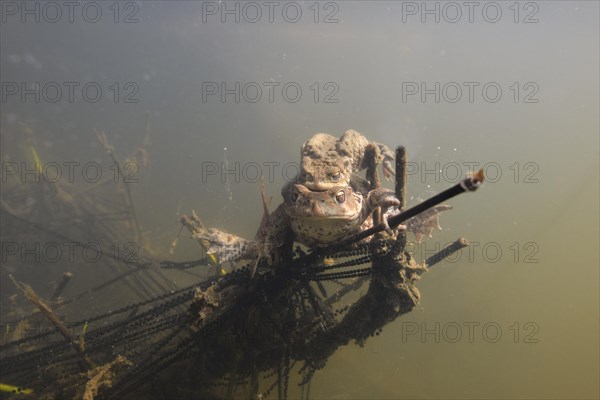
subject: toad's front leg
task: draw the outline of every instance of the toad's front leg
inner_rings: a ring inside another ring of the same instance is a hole
[[[397,208],[400,204],[399,200],[391,190],[384,188],[378,188],[370,191],[367,195],[364,211],[368,214],[372,213],[375,209],[380,208],[381,223],[387,233],[391,236],[393,236],[393,232],[388,223],[388,209],[395,207]],[[405,225],[399,225],[398,229],[406,229]]]

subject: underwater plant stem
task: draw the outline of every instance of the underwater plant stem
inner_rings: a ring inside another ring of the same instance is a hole
[[[406,149],[403,145],[396,148],[396,168],[395,189],[395,193],[397,198],[400,202],[398,209],[400,210],[404,209],[406,202],[406,170],[407,158]]]
[[[70,272],[65,272],[63,275],[62,280],[60,281],[50,299],[51,302],[55,302],[64,290],[67,285],[74,275]]]
[[[401,213],[406,208],[406,183],[407,177],[406,173],[407,159],[407,154],[405,146],[397,146],[395,155],[396,159],[395,184],[395,195],[399,202],[398,209]],[[406,238],[407,231],[403,229],[399,229],[396,234],[397,238],[395,246],[396,251],[402,251],[406,244],[407,239]]]
[[[18,281],[10,274],[8,275],[17,288],[22,291],[26,298],[32,302],[46,317],[58,330],[64,338],[66,342],[72,346],[80,357],[89,370],[95,367],[89,358],[82,349],[82,346],[78,343],[71,341],[70,333],[66,327],[60,319],[49,306],[44,303],[30,286],[24,283]]]
[[[399,214],[388,219],[389,227],[393,229],[405,221],[419,214],[424,211],[441,203],[451,198],[468,191],[471,192],[477,190],[484,180],[483,169],[473,175],[466,177],[454,186]],[[383,225],[379,224],[356,235],[339,245],[344,246],[361,240],[374,234],[384,230]]]
[[[129,183],[121,168],[121,165],[118,160],[115,153],[114,146],[108,143],[108,140],[104,132],[99,132],[94,129],[94,131],[105,150],[110,156],[116,166],[119,177],[124,184],[127,201],[131,212],[132,220],[135,230],[137,237],[137,242],[141,247],[143,244],[143,238],[141,230],[138,221]]]
[[[426,259],[426,263],[428,267],[430,267],[438,263],[447,257],[456,252],[469,245],[469,243],[466,239],[461,237],[437,253]]]

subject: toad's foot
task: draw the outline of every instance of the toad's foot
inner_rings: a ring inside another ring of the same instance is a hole
[[[395,162],[395,155],[393,151],[387,146],[381,143],[374,142],[379,148],[380,157],[382,166],[383,174],[386,180],[391,180],[395,175],[395,171],[393,166]]]
[[[440,230],[442,229],[439,222],[439,216],[441,212],[452,209],[452,205],[438,205],[427,210],[409,219],[406,224],[408,229],[415,235],[416,240],[420,243],[423,236],[432,237],[432,234],[435,229]]]
[[[259,247],[255,241],[245,239],[236,235],[230,234],[224,231],[214,228],[210,228],[194,233],[193,237],[203,245],[207,255],[213,255],[219,263],[236,261],[242,259],[253,259],[258,257]]]
[[[389,236],[394,237],[395,237],[395,233],[394,232],[389,225],[388,221],[389,217],[389,213],[383,213],[381,216],[381,223],[385,231]],[[403,231],[407,230],[407,226],[402,224],[400,224],[395,228],[399,231]]]

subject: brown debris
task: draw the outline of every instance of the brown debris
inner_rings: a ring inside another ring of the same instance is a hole
[[[190,310],[193,315],[198,318],[198,322],[202,322],[206,320],[206,318],[212,314],[215,309],[219,306],[220,296],[215,290],[215,286],[214,285],[203,291],[201,289],[197,288],[195,292],[194,300],[190,306]]]
[[[119,367],[129,367],[133,365],[131,361],[120,355],[119,354],[115,360],[107,364],[95,368],[87,372],[87,375],[89,379],[86,384],[82,399],[85,400],[93,400],[98,393],[99,389],[103,387],[112,388],[112,381],[115,376],[114,368]]]

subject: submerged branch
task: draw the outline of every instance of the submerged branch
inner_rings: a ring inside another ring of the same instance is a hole
[[[95,367],[87,355],[83,351],[79,343],[72,342],[69,331],[60,319],[48,305],[44,303],[30,286],[24,283],[18,281],[10,274],[8,275],[17,288],[22,291],[26,298],[32,302],[46,317],[58,330],[64,338],[66,342],[70,344],[74,349],[88,368],[89,370]]]
[[[452,254],[460,250],[465,247],[469,246],[469,242],[464,238],[459,238],[454,242],[450,244],[443,249],[437,253],[433,255],[426,260],[426,266],[430,267],[438,263]]]
[[[116,156],[114,146],[109,143],[105,133],[103,132],[99,132],[94,129],[94,131],[99,141],[104,148],[107,154],[109,154],[117,169],[120,178],[124,184],[128,206],[130,210],[133,223],[137,237],[137,242],[143,245],[143,238],[140,226],[139,225],[130,187],[127,177],[123,173],[120,163]]]
[[[476,190],[480,187],[484,180],[483,170],[481,170],[471,176],[466,177],[454,186],[448,189],[399,214],[392,217],[388,220],[389,227],[393,229],[402,223],[426,210],[431,208],[449,199],[465,192],[472,192]],[[319,254],[325,254],[340,249],[346,248],[349,245],[359,241],[377,233],[384,231],[384,224],[379,224],[356,235],[340,243],[320,249]]]

